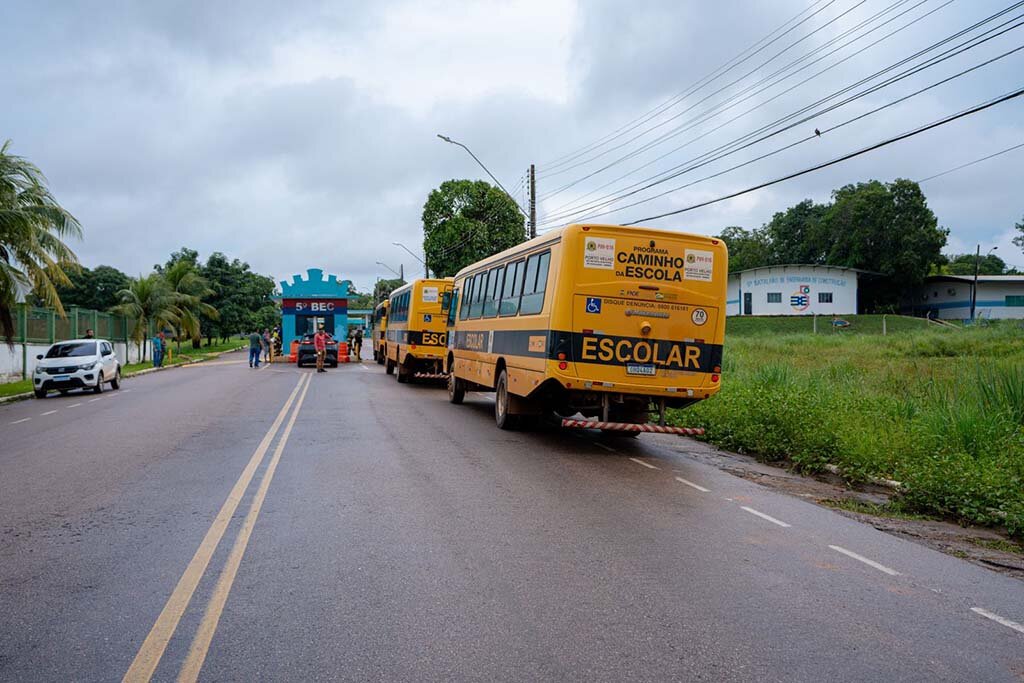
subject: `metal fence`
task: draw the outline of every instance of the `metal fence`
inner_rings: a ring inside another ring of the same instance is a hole
[[[113,341],[127,341],[134,326],[134,320],[126,317],[77,307],[66,308],[66,317],[62,317],[52,310],[21,304],[16,311],[16,330],[15,343],[44,343],[51,344],[58,341],[83,337],[88,329],[92,329],[96,337]],[[149,329],[146,336],[153,335],[153,330]]]

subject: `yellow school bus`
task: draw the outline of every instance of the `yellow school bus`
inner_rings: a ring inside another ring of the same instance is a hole
[[[450,301],[453,278],[439,279],[418,279],[397,289],[390,294],[386,335],[385,365],[387,374],[396,374],[398,382],[405,383],[416,374],[429,375],[441,375],[447,344],[447,309]]]
[[[585,425],[627,432],[662,431],[655,425],[645,429],[653,412],[663,426],[665,407],[682,407],[711,396],[719,390],[724,336],[728,261],[727,246],[719,239],[649,228],[602,225],[571,225],[551,232],[464,268],[456,276],[449,316],[449,348],[446,358],[450,402],[461,403],[467,390],[495,391],[495,419],[500,428],[507,429],[532,422],[541,415],[560,415],[564,426],[585,426],[569,419],[579,413],[591,420]]]
[[[386,347],[387,311],[391,300],[384,300],[375,307],[374,315],[373,346],[373,358],[378,364],[383,365],[385,361]]]

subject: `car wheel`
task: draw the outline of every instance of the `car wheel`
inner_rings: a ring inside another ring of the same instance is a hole
[[[45,399],[47,396],[47,391],[43,389],[35,389],[34,392],[35,398],[40,399]]]
[[[103,386],[104,382],[103,380],[102,371],[98,372],[96,384],[93,388],[93,393],[98,394],[102,393],[104,388]]]
[[[120,388],[121,376],[121,371],[120,367],[118,367],[113,378],[110,383],[112,389],[117,390]]]
[[[518,416],[509,414],[510,400],[508,389],[508,378],[507,371],[503,369],[499,376],[496,389],[495,404],[495,415],[496,423],[499,429],[508,430],[515,429],[518,423]]]
[[[459,405],[463,403],[465,395],[465,385],[464,381],[456,377],[453,371],[449,374],[448,381],[448,394],[450,403]]]

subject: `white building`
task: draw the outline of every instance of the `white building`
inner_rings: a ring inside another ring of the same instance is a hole
[[[729,274],[726,314],[730,316],[743,315],[849,315],[858,313],[858,280],[864,272],[856,269],[831,266],[807,265],[782,265],[754,268]]]
[[[913,314],[943,319],[966,320],[970,319],[971,298],[974,279],[973,275],[939,275],[927,277],[913,303]],[[990,319],[1024,319],[1024,275],[980,275],[978,281],[975,317]]]

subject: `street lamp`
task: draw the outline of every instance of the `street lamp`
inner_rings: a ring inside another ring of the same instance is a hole
[[[529,213],[523,209],[515,199],[481,161],[476,156],[467,146],[444,135],[437,134],[437,137],[448,143],[462,147],[491,178],[498,186],[513,202],[524,216],[528,219],[530,219]]]
[[[978,279],[980,266],[980,242],[977,246],[975,268],[973,283],[971,296],[970,319],[973,323],[975,319],[977,292]],[[994,251],[998,249],[998,246],[993,246],[986,254],[986,259]]]
[[[425,271],[425,276],[429,278],[429,269],[425,261],[403,244],[398,242],[393,242],[393,245],[400,247],[403,249],[424,265]]]
[[[377,261],[376,264],[385,268],[393,273],[400,278],[404,280],[403,274],[395,270],[386,264],[380,261]]]

